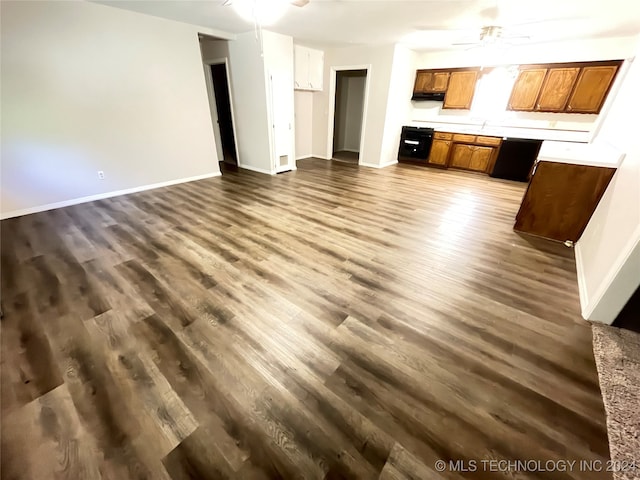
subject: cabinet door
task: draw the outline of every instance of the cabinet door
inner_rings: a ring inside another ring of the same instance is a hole
[[[446,166],[450,146],[452,141],[435,139],[433,141],[430,153],[427,163],[442,166]]]
[[[564,110],[578,75],[580,68],[553,68],[549,69],[543,84],[536,106],[536,111],[559,112]]]
[[[560,241],[570,240],[574,242],[579,239],[614,173],[616,169],[541,161],[537,165],[526,192],[517,215],[514,230]]]
[[[414,93],[426,93],[430,91],[431,85],[433,82],[433,73],[425,71],[418,71],[416,77],[414,89]]]
[[[443,108],[448,109],[469,109],[471,105],[476,83],[478,71],[457,71],[451,73],[449,79],[449,83],[444,101]]]
[[[599,113],[607,93],[616,74],[618,66],[604,66],[584,67],[581,71],[576,83],[574,90],[569,99],[567,106],[567,111],[573,113]]]
[[[468,169],[481,172],[485,172],[487,169],[492,156],[494,149],[490,147],[476,146],[472,146],[473,152],[470,159]]]
[[[452,148],[451,155],[449,165],[450,167],[466,169],[469,169],[469,167],[473,153],[473,149],[472,145],[460,144],[455,143]]]
[[[308,49],[309,55],[309,67],[308,88],[312,90],[323,90],[324,65],[324,51],[313,49]]]
[[[296,45],[294,45],[294,89],[306,89],[308,85],[309,67],[309,54],[307,48]]]
[[[439,93],[446,92],[448,86],[450,74],[449,72],[436,72],[433,74],[433,78],[431,86],[431,91],[435,93]]]
[[[508,106],[508,110],[523,111],[533,111],[536,105],[536,100],[540,92],[547,70],[546,68],[539,68],[535,69],[521,70],[514,85]]]

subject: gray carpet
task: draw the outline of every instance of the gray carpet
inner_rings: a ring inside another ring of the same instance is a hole
[[[612,466],[620,466],[621,470],[614,473],[614,480],[636,480],[640,478],[640,334],[624,329],[594,323],[592,327],[594,352],[607,419]]]

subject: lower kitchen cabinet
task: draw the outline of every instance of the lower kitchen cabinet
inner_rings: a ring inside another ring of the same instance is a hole
[[[610,168],[541,161],[536,166],[517,215],[514,230],[525,233],[560,241],[576,242],[580,237],[615,172],[615,168]]]
[[[439,166],[446,167],[450,148],[451,144],[451,140],[437,139],[437,138],[433,140],[428,160],[428,164]]]
[[[459,168],[481,172],[485,172],[488,167],[494,151],[492,147],[455,143],[452,150],[449,166],[453,168]]]

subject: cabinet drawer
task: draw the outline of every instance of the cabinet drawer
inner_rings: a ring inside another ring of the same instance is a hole
[[[496,146],[501,144],[502,139],[499,137],[492,137],[478,136],[476,140],[477,145],[478,144],[485,145],[492,145]]]
[[[463,142],[474,143],[476,139],[476,135],[458,134],[454,134],[453,136],[453,140]]]
[[[435,132],[434,135],[434,139],[450,140],[452,139],[452,135],[451,133],[439,132]]]

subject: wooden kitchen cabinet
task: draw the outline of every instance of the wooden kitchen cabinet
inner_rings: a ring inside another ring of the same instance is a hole
[[[444,93],[447,89],[449,80],[450,72],[446,71],[422,70],[418,70],[416,76],[416,80],[414,88],[414,93]]]
[[[535,108],[537,99],[539,95],[545,77],[547,72],[547,68],[530,68],[532,69],[521,70],[514,85],[508,105],[509,110],[522,111],[531,111]]]
[[[560,112],[564,111],[567,102],[579,73],[580,68],[574,67],[570,68],[550,68],[547,73],[545,78],[536,104],[535,111],[554,112]]]
[[[453,145],[449,166],[453,168],[458,168],[482,172],[486,171],[495,150],[491,147],[465,144],[459,144],[457,143]]]
[[[452,71],[449,78],[449,84],[446,93],[443,106],[444,109],[470,109],[478,76],[478,70],[464,70],[460,71]]]
[[[575,242],[579,239],[615,172],[615,168],[610,168],[540,161],[535,168],[517,215],[514,230],[559,241],[567,241]]]
[[[435,138],[432,143],[431,149],[428,160],[428,164],[439,166],[446,167],[450,149],[451,144],[451,140],[447,140]]]
[[[513,87],[507,109],[515,111],[566,113],[599,113],[614,81],[621,64],[622,60],[536,65],[523,65]]]
[[[581,71],[567,105],[567,111],[573,113],[598,113],[600,110],[608,93],[619,68],[617,63],[612,65],[584,67]]]

